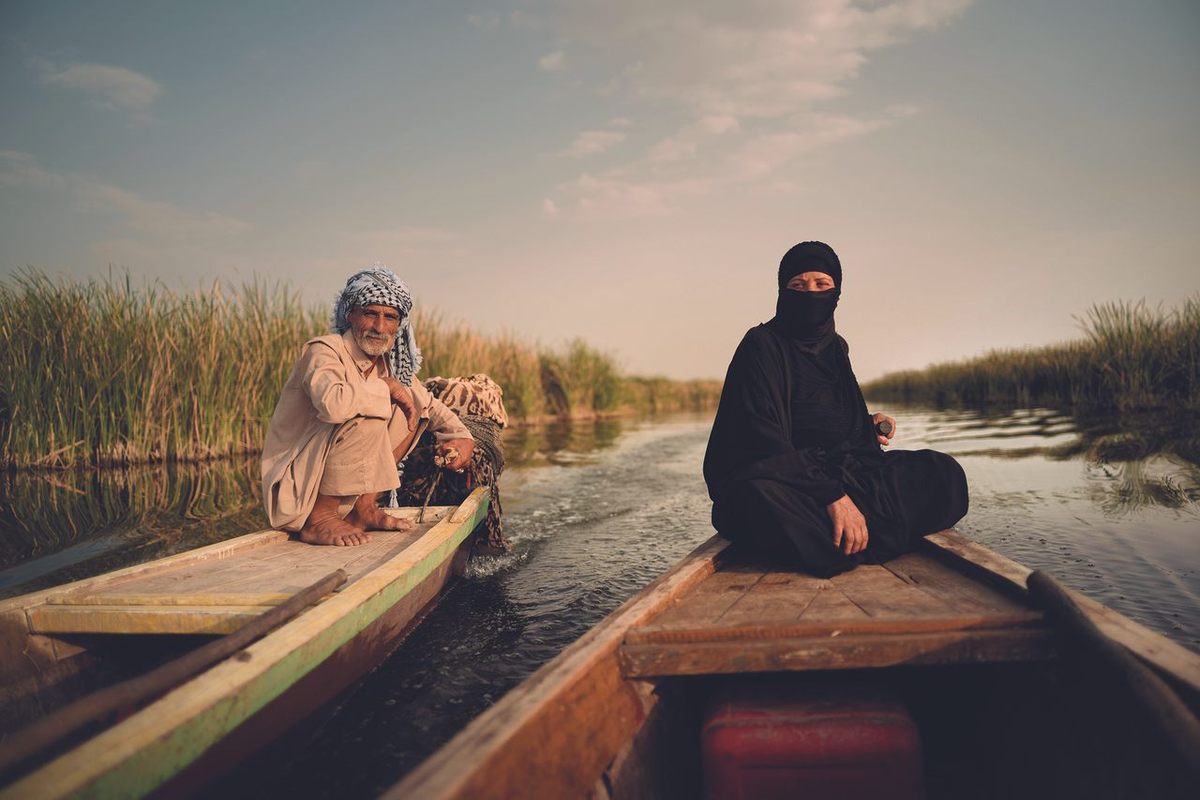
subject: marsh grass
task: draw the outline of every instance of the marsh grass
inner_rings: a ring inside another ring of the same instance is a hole
[[[1115,302],[1095,305],[1078,321],[1085,337],[1072,342],[1039,348],[994,351],[978,358],[935,365],[926,369],[893,373],[864,385],[864,393],[874,400],[936,405],[940,407],[1025,407],[1048,406],[1094,412],[1128,412],[1150,410],[1200,411],[1200,296],[1194,296],[1176,310],[1149,309],[1144,302]]]
[[[217,284],[206,290],[178,294],[158,285],[134,286],[126,274],[80,282],[53,280],[37,270],[27,270],[0,284],[0,465],[20,468],[123,465],[139,463],[197,461],[259,451],[276,400],[304,341],[327,331],[327,308],[306,306],[290,288],[256,281],[232,290]],[[661,379],[630,379],[621,375],[613,358],[577,339],[557,349],[531,344],[508,332],[489,337],[426,310],[415,314],[418,340],[426,357],[421,376],[488,374],[502,386],[510,417],[517,420],[556,416],[588,416],[629,407],[664,411],[718,395],[719,382],[673,385]]]

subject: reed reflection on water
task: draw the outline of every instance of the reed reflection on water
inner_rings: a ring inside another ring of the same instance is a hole
[[[0,473],[0,597],[18,594],[202,546],[265,527],[265,515],[261,510],[257,460],[239,460],[197,465],[160,465],[121,469]]]

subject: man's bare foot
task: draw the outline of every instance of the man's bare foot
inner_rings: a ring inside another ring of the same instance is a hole
[[[304,542],[317,545],[344,546],[354,546],[366,544],[371,540],[371,536],[361,528],[354,525],[333,515],[316,521],[310,518],[305,526],[300,530],[300,539]]]
[[[412,530],[415,526],[411,521],[392,516],[383,511],[376,503],[375,496],[368,494],[363,494],[358,499],[344,521],[367,530],[402,531]]]

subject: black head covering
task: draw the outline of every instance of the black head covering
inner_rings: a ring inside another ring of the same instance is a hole
[[[778,332],[797,343],[803,350],[814,353],[823,349],[834,340],[836,334],[833,315],[840,297],[842,278],[840,261],[830,245],[813,241],[797,244],[786,253],[780,263],[778,275],[779,292],[775,317],[771,323]],[[834,280],[834,289],[818,292],[801,292],[788,289],[786,284],[793,276],[811,271],[822,272],[830,275]]]
[[[790,279],[796,275],[811,271],[827,273],[834,279],[835,287],[840,290],[842,283],[842,270],[838,256],[829,245],[818,241],[810,241],[797,244],[787,251],[780,262],[778,274],[778,284],[780,289],[784,289]]]

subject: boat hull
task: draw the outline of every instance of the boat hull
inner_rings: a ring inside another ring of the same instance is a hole
[[[287,742],[288,735],[308,718],[381,663],[399,647],[405,637],[437,604],[445,589],[462,570],[473,547],[469,537],[460,544],[454,558],[444,562],[398,603],[340,647],[328,658],[210,748],[192,764],[155,791],[156,796],[173,798],[193,796],[268,745]]]
[[[239,653],[165,695],[94,738],[0,791],[0,797],[144,796],[195,765],[180,787],[191,784],[246,752],[218,744],[231,735],[248,748],[264,741],[331,697],[385,656],[451,577],[455,560],[461,561],[473,531],[487,514],[488,492],[482,488],[401,553]]]
[[[922,731],[926,785],[929,797],[1194,797],[1196,779],[1174,756],[1143,707],[1095,664],[1076,656],[1028,599],[1024,581],[1031,571],[950,531],[930,536],[921,553],[825,582],[767,566],[748,570],[725,542],[714,537],[535,673],[389,790],[384,798],[501,798],[519,796],[680,797],[701,795],[699,734],[707,706],[728,687],[776,680],[794,686],[848,680],[877,682],[906,702]],[[1081,596],[1080,607],[1143,662],[1178,688],[1187,703],[1200,687],[1200,656]],[[1000,634],[1011,639],[998,648],[987,644]],[[798,609],[822,611],[812,619]]]

